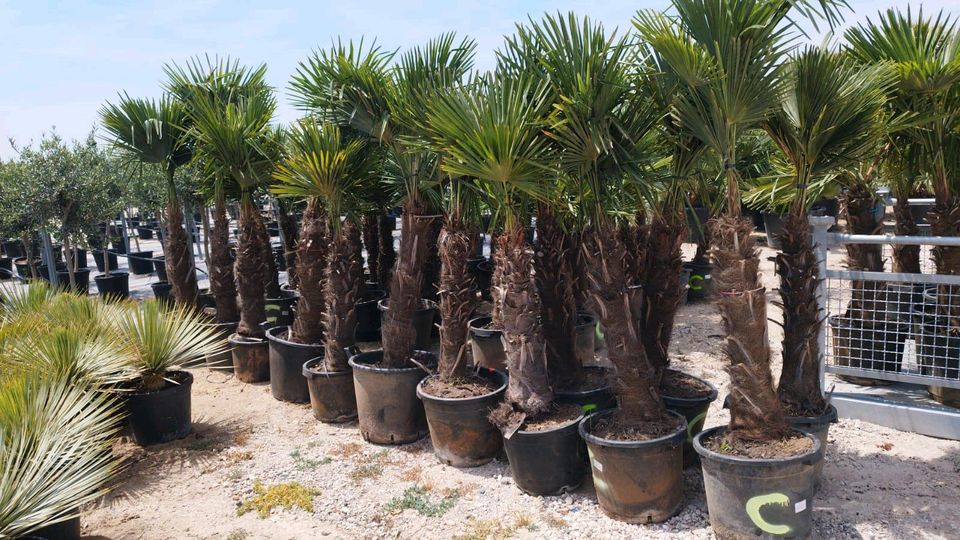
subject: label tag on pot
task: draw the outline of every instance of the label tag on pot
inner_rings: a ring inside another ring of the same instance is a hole
[[[807,507],[807,503],[805,499],[804,499],[796,503],[795,504],[795,513],[800,513],[804,511]]]
[[[603,467],[602,463],[601,463],[595,459],[591,460],[595,469],[596,468],[598,472],[603,472]]]

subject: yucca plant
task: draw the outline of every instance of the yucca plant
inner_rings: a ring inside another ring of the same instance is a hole
[[[764,127],[779,148],[789,166],[787,176],[797,193],[785,218],[782,251],[776,258],[784,320],[783,367],[777,391],[790,416],[814,416],[823,414],[826,408],[819,377],[820,356],[819,331],[824,319],[817,304],[816,291],[821,279],[807,215],[809,204],[808,189],[815,180],[833,175],[847,167],[854,167],[877,153],[878,141],[883,139],[885,131],[883,112],[886,96],[893,82],[893,72],[885,66],[864,67],[835,52],[812,47],[799,52],[789,64],[785,74],[786,87],[781,95],[781,108],[764,123]]]
[[[297,314],[290,331],[290,341],[309,344],[320,343],[326,330],[325,349],[325,363],[328,371],[340,372],[348,369],[346,349],[354,345],[357,320],[355,305],[361,298],[364,288],[360,240],[360,219],[368,205],[368,197],[377,179],[371,174],[372,162],[368,144],[361,138],[350,138],[335,124],[306,118],[289,130],[289,155],[277,167],[273,191],[280,196],[307,199],[299,242],[300,297],[297,307]]]
[[[124,93],[116,104],[108,103],[100,110],[101,121],[116,148],[131,160],[146,164],[156,164],[164,168],[167,178],[167,198],[166,213],[167,233],[165,237],[165,262],[174,297],[181,304],[196,305],[198,293],[197,280],[188,239],[183,223],[183,213],[174,178],[176,170],[192,160],[192,151],[185,128],[187,112],[183,104],[171,96],[165,95],[158,100],[133,98]]]

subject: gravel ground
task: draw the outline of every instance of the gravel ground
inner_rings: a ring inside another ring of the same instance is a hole
[[[643,526],[625,524],[606,517],[599,509],[589,477],[576,492],[558,497],[534,497],[523,494],[513,484],[507,463],[499,460],[475,469],[455,469],[441,465],[433,455],[429,439],[401,447],[381,447],[362,442],[356,423],[333,426],[314,421],[309,406],[275,402],[267,385],[245,385],[228,375],[199,368],[193,388],[194,432],[183,441],[142,449],[124,440],[115,448],[130,464],[118,480],[114,493],[83,512],[83,533],[92,538],[153,539],[457,538],[461,539],[506,538],[711,538],[700,470],[690,469],[684,473],[686,503],[681,513],[664,524]],[[814,503],[815,538],[956,538],[956,502],[960,497],[960,442],[935,439],[852,420],[842,420],[831,428],[822,488]],[[690,304],[680,309],[672,350],[675,367],[712,381],[725,396],[728,382],[719,353],[722,341],[718,315],[710,304]],[[262,520],[254,511],[238,517],[238,504],[252,496],[255,481],[267,485],[295,481],[314,490],[313,510],[275,510]],[[717,401],[709,411],[707,426],[723,424],[728,418]],[[765,249],[763,270],[768,287],[773,289],[772,252]],[[774,358],[779,357],[779,326],[769,325]]]

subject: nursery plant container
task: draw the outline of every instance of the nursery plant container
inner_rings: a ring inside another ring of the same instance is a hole
[[[587,445],[595,488],[600,507],[609,517],[630,523],[657,523],[665,521],[680,511],[683,504],[683,444],[686,438],[686,423],[680,414],[670,413],[682,421],[676,432],[655,439],[640,441],[624,441],[605,439],[591,433],[596,421],[613,414],[611,409],[586,416],[579,424],[579,432]]]
[[[578,312],[574,332],[575,355],[581,366],[593,366],[597,365],[595,358],[595,343],[597,320],[591,314]]]
[[[120,271],[111,271],[111,272],[95,276],[94,280],[101,297],[111,297],[117,299],[124,299],[129,297],[129,273]]]
[[[960,336],[948,333],[945,329],[950,326],[938,315],[927,315],[915,324],[915,332],[917,340],[917,359],[922,373],[930,376],[949,379],[955,379],[960,378]],[[945,387],[937,385],[930,385],[927,390],[931,397],[936,401],[947,406],[960,407],[960,390]]]
[[[701,396],[670,396],[667,388],[661,388],[661,396],[667,410],[677,413],[685,418],[687,427],[683,455],[685,468],[697,463],[697,456],[692,444],[694,438],[702,430],[710,405],[718,398],[718,391],[709,381],[681,372],[675,372],[695,380],[709,388],[709,392]]]
[[[21,257],[25,257],[26,254],[23,248],[21,240],[11,239],[2,242],[2,252],[12,259]]]
[[[155,272],[159,280],[164,281],[168,281],[167,276],[165,261],[165,256],[159,256],[152,261]]]
[[[487,328],[492,321],[492,317],[479,317],[469,321],[468,325],[470,336],[471,348],[474,364],[492,370],[506,372],[506,357],[502,339],[502,329]]]
[[[29,262],[26,256],[14,258],[13,263],[19,276],[24,279],[32,279],[32,275]],[[34,267],[39,267],[42,261],[38,258],[34,258]]]
[[[323,344],[302,344],[289,341],[286,339],[290,326],[276,326],[269,329],[266,333],[269,344],[269,359],[271,394],[276,400],[300,403],[311,401],[306,380],[303,375],[303,365],[309,360],[323,354],[324,348]]]
[[[878,320],[871,323],[840,316],[831,316],[828,321],[831,329],[833,346],[837,365],[881,372],[896,372],[900,371],[905,338],[909,335],[910,328],[908,324],[897,321]],[[856,384],[869,385],[884,385],[892,382],[874,378],[840,375],[843,379]]]
[[[99,249],[92,252],[97,269],[102,273],[105,271],[103,251]],[[108,251],[107,258],[111,270],[115,270],[118,269],[118,259],[116,254]]]
[[[782,244],[781,237],[784,232],[783,216],[779,214],[764,212],[763,219],[767,246],[778,251],[782,249]]]
[[[838,422],[838,413],[836,408],[832,405],[828,405],[827,410],[821,415],[810,417],[803,416],[795,417],[787,417],[787,421],[793,429],[812,435],[819,441],[823,452],[824,458],[826,454],[828,435],[830,424]],[[821,486],[823,477],[822,471],[823,469],[824,459],[821,459],[815,466],[814,477],[815,475],[815,485],[817,489]]]
[[[710,211],[706,207],[688,207],[685,209],[687,229],[687,240],[692,243],[699,244],[703,241],[703,229],[707,226],[707,222],[710,216]]]
[[[57,274],[59,285],[64,288],[68,288],[78,294],[85,295],[89,293],[90,269],[86,268],[79,268],[74,271],[75,286],[70,287],[70,275],[68,270],[57,268]]]
[[[234,372],[239,380],[246,383],[256,383],[268,381],[270,377],[269,346],[267,340],[263,339],[247,337],[234,333],[228,339],[231,349]]]
[[[356,303],[357,324],[355,332],[355,339],[360,342],[367,342],[379,340],[381,335],[381,317],[378,308],[378,302],[386,298],[387,294],[384,290],[369,288],[364,292],[362,300]]]
[[[687,292],[687,301],[699,301],[710,297],[713,291],[712,268],[712,264],[704,263],[685,262],[683,267],[690,270]]]
[[[154,269],[153,261],[151,259],[153,255],[153,251],[142,251],[140,252],[132,252],[128,253],[128,265],[131,272],[136,275],[144,275],[153,273]]]
[[[431,343],[431,336],[434,326],[434,321],[437,311],[437,303],[428,299],[421,299],[420,307],[416,309],[413,315],[413,321],[416,331],[416,336],[415,349],[424,350],[428,349]],[[381,324],[389,307],[389,299],[385,298],[378,301],[377,306],[381,313]]]
[[[208,289],[199,289],[198,294],[197,300],[197,304],[199,309],[210,308],[216,308],[216,302],[214,297],[212,293],[210,293]]]
[[[557,495],[575,490],[581,485],[586,472],[588,456],[585,443],[579,434],[578,425],[585,415],[581,414],[578,418],[552,429],[540,431],[530,431],[518,430],[510,437],[504,439],[504,449],[509,461],[514,482],[522,492],[535,496],[548,496]]]
[[[295,315],[294,308],[299,298],[299,293],[292,291],[281,291],[282,297],[278,298],[267,298],[265,306],[266,316],[266,320],[273,326],[289,326],[293,324],[294,316]]]
[[[88,268],[87,251],[83,248],[74,248],[75,254],[76,256],[77,268]],[[58,256],[58,261],[60,258]]]
[[[160,281],[155,283],[151,283],[151,288],[156,299],[164,301],[172,305],[174,300],[171,296],[172,284],[165,281]]]
[[[236,332],[238,322],[210,322],[203,325],[212,329],[224,342],[228,342],[228,346],[222,352],[212,355],[205,356],[205,363],[208,368],[215,370],[222,371],[233,372],[232,352],[229,343],[229,337]]]
[[[692,270],[687,267],[682,267],[681,270],[678,283],[680,290],[679,304],[686,304],[689,300],[688,296],[689,284],[692,274]]]
[[[322,355],[304,362],[302,369],[302,374],[307,383],[312,412],[316,419],[325,423],[343,423],[357,419],[357,405],[353,373],[352,369],[336,372],[326,371],[323,363],[324,359]]]
[[[23,538],[23,540],[81,540],[81,525],[80,516],[78,515],[70,519],[42,527],[36,530]]]
[[[138,445],[145,446],[185,438],[191,432],[191,388],[193,381],[193,375],[185,371],[173,371],[166,374],[167,378],[176,381],[159,390],[150,392],[132,392],[125,394],[125,406],[133,439]]]
[[[417,397],[417,386],[427,373],[419,367],[393,368],[378,367],[383,358],[383,350],[358,353],[349,359],[349,364],[353,371],[357,408],[361,434],[366,441],[378,444],[404,444],[414,442],[427,435],[428,429],[423,405]],[[436,355],[425,351],[415,351],[418,361],[429,368],[436,365]]]
[[[136,228],[140,239],[145,240],[149,240],[153,238],[153,228],[140,226]]]
[[[468,264],[476,283],[477,289],[483,299],[490,299],[490,289],[492,281],[492,275],[493,271],[492,264],[484,256],[479,256],[468,260]]]
[[[494,459],[501,448],[502,440],[500,430],[491,424],[487,418],[489,412],[499,404],[506,389],[507,377],[502,373],[480,367],[477,375],[494,384],[497,389],[480,396],[460,398],[448,398],[434,396],[424,391],[424,383],[431,378],[425,378],[419,383],[416,390],[418,396],[422,401],[435,454],[441,463],[456,467],[476,467],[487,463]]]
[[[719,435],[724,428],[720,426],[702,432],[694,438],[694,447],[701,459],[710,524],[715,535],[720,539],[765,538],[805,538],[809,536],[812,526],[813,497],[816,491],[816,464],[823,460],[823,448],[816,436],[805,434],[813,443],[812,448],[801,455],[774,459],[754,459],[718,453],[706,448],[703,443],[708,438]]]
[[[585,374],[593,374],[591,378],[603,380],[603,384],[593,388],[578,390],[555,390],[554,394],[556,402],[565,403],[574,403],[581,406],[587,412],[611,409],[616,407],[616,398],[609,381],[610,377],[608,368],[597,366],[587,366],[583,368]]]
[[[4,280],[12,278],[14,276],[13,269],[13,258],[6,256],[2,256],[0,259],[0,280]]]

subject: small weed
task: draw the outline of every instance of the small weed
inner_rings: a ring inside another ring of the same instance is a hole
[[[225,458],[229,463],[234,464],[253,459],[253,452],[249,450],[233,450],[226,453]]]
[[[383,472],[383,465],[376,463],[372,464],[362,464],[357,466],[350,472],[349,476],[353,481],[358,482],[364,479],[379,478]]]
[[[318,491],[295,482],[265,486],[258,481],[254,481],[254,496],[242,502],[237,509],[237,515],[242,515],[255,510],[260,518],[266,518],[274,508],[280,507],[288,510],[298,507],[310,513],[314,512],[313,497],[319,494]]]
[[[347,458],[351,457],[361,452],[363,448],[362,444],[355,442],[348,443],[339,443],[330,453],[336,456]]]
[[[232,440],[235,446],[243,446],[247,443],[252,432],[252,428],[245,428],[233,434]]]
[[[532,518],[525,514],[518,512],[514,514],[515,520],[514,527],[518,529],[524,528],[532,532],[538,529]]]
[[[243,471],[239,468],[233,468],[228,472],[227,478],[232,481],[240,481],[243,477]]]
[[[889,451],[893,449],[894,445],[887,441],[881,444],[877,445],[878,447],[879,448],[885,451]]]
[[[413,486],[406,489],[402,496],[393,498],[386,506],[385,510],[390,513],[401,511],[405,509],[414,509],[420,514],[429,517],[438,517],[443,515],[455,505],[460,493],[455,489],[435,503],[428,495],[428,490],[421,486]]]
[[[732,445],[725,441],[721,443],[720,448],[721,452],[726,453],[731,453],[734,449]]]
[[[215,438],[196,436],[184,444],[184,449],[189,451],[200,452],[213,451],[222,448],[221,441]]]
[[[510,537],[515,531],[515,527],[510,527],[497,520],[479,520],[472,517],[467,525],[463,534],[453,536],[451,540],[504,540]]]
[[[301,471],[314,470],[318,467],[330,463],[332,460],[328,456],[320,459],[312,459],[303,457],[300,452],[299,448],[291,452],[290,456],[294,461],[296,469]]]
[[[543,521],[551,528],[557,529],[561,529],[566,528],[567,524],[565,520],[561,517],[553,513],[549,513],[543,516]]]
[[[422,470],[421,466],[417,465],[413,465],[403,471],[400,475],[401,480],[411,482],[417,483],[421,480],[422,476]]]
[[[226,540],[244,540],[248,539],[250,535],[246,530],[242,529],[236,529],[231,531],[226,538]]]

